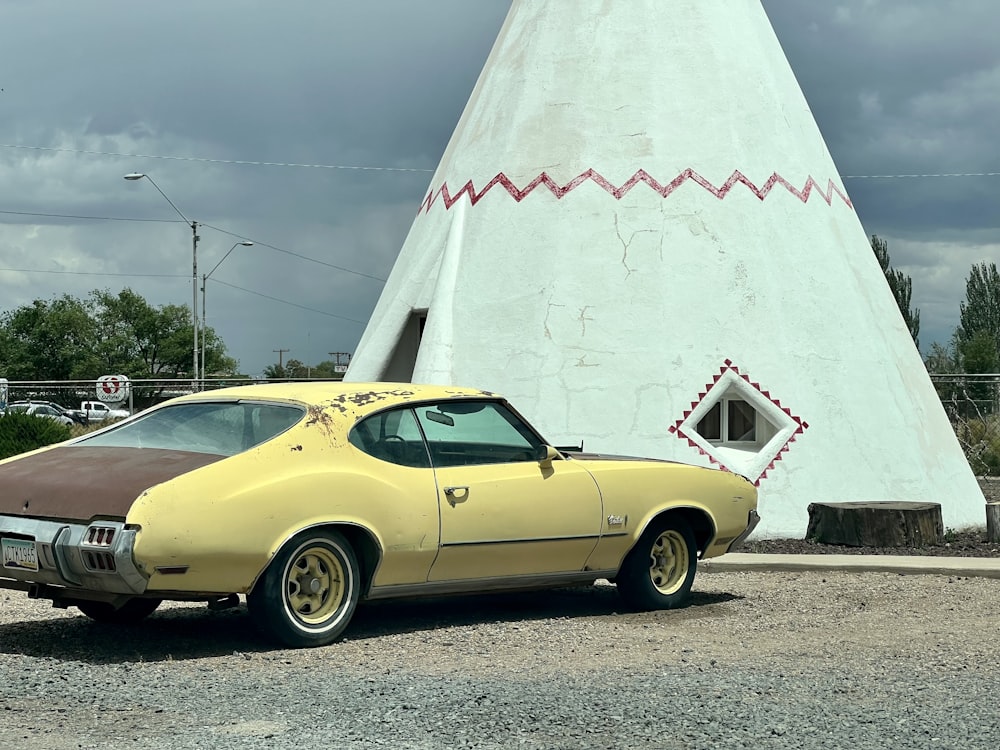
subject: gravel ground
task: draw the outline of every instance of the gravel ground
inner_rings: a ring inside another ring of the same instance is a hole
[[[242,608],[214,614],[201,607],[166,605],[137,629],[96,626],[72,610],[57,610],[13,592],[0,592],[0,736],[5,747],[29,750],[75,748],[298,748],[304,746],[424,748],[853,748],[997,748],[1000,742],[995,701],[1000,693],[1000,644],[994,636],[1000,615],[1000,581],[941,576],[700,572],[691,607],[670,612],[623,614],[614,588],[606,584],[544,593],[368,605],[360,610],[345,639],[327,648],[297,651],[273,649],[259,639]]]

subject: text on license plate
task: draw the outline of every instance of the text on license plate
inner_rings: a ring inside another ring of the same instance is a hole
[[[38,571],[37,549],[34,541],[4,538],[0,540],[0,548],[2,548],[2,564],[4,568],[21,570]]]

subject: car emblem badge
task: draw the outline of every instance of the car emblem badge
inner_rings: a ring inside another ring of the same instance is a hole
[[[607,518],[608,526],[613,528],[618,527],[623,527],[627,521],[627,516],[609,515]]]

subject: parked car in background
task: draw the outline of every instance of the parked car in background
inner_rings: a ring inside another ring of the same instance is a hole
[[[469,388],[382,383],[313,382],[264,384],[200,392],[167,401],[121,423],[69,441],[0,462],[0,588],[20,590],[101,621],[132,623],[152,613],[163,600],[204,601],[214,608],[236,606],[245,594],[251,618],[268,637],[292,647],[324,645],[341,636],[361,600],[524,589],[614,581],[628,607],[641,610],[681,607],[688,601],[699,558],[717,557],[739,545],[757,524],[757,491],[748,479],[726,471],[671,462],[560,450],[552,446],[499,395]]]
[[[73,424],[74,420],[58,411],[53,407],[46,404],[31,402],[16,402],[8,404],[7,410],[9,414],[17,412],[49,418],[60,423],[68,425]]]
[[[55,402],[38,400],[31,400],[30,403],[43,404],[55,410],[64,416],[68,417],[74,422],[81,425],[85,425],[89,424],[89,419],[86,413],[80,409],[71,409]]]
[[[105,403],[100,401],[83,401],[81,404],[81,409],[86,415],[89,421],[95,421],[99,422],[111,419],[122,419],[130,416],[129,411],[124,409],[114,409],[110,407]]]

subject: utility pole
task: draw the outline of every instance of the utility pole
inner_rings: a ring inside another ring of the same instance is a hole
[[[328,352],[328,355],[335,358],[334,372],[343,375],[346,371],[348,365],[352,356],[350,352]],[[346,357],[346,362],[342,363],[341,357]]]
[[[279,368],[283,368],[283,354],[289,352],[289,349],[277,349],[272,351],[279,354]]]

